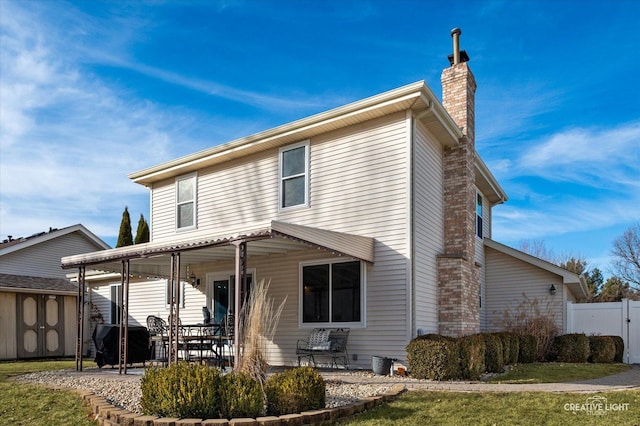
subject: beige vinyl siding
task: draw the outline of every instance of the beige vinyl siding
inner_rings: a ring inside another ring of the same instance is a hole
[[[414,154],[413,167],[414,185],[413,189],[414,229],[413,241],[414,247],[414,267],[415,329],[411,333],[416,333],[418,328],[433,333],[438,333],[438,295],[436,255],[443,252],[443,231],[444,227],[443,204],[442,148],[434,140],[423,125],[418,125],[415,130],[414,139]]]
[[[174,178],[155,184],[152,192],[153,242],[225,234],[265,224],[272,220],[278,220],[344,232],[377,237],[382,225],[385,234],[392,234],[402,247],[393,246],[406,254],[406,204],[408,183],[406,177],[407,157],[404,113],[400,113],[320,136],[310,141],[310,207],[278,211],[278,150],[274,148],[248,157],[198,171],[198,230],[175,233]]]
[[[251,258],[248,263],[248,268],[254,272],[254,282],[263,280],[270,283],[269,293],[276,307],[286,298],[285,306],[274,339],[268,344],[269,362],[275,365],[296,365],[295,351],[297,340],[307,338],[313,325],[300,325],[299,313],[299,268],[300,262],[315,260],[327,260],[337,258],[329,252],[312,248],[281,255],[260,256]],[[382,355],[402,359],[406,358],[404,348],[408,342],[403,328],[405,324],[405,311],[395,307],[405,302],[403,292],[395,292],[393,286],[386,283],[388,275],[382,274],[383,277],[376,277],[375,265],[366,265],[365,306],[363,313],[366,317],[366,327],[351,328],[348,348],[349,354],[357,354],[358,361],[351,361],[354,367],[371,368],[371,355]],[[193,269],[198,277],[219,272],[232,272],[235,265],[231,262],[200,265]],[[187,305],[182,312],[194,312],[201,316],[201,304],[192,305],[187,299]],[[205,287],[197,289],[204,295]],[[397,272],[390,271],[392,278]],[[348,262],[349,258],[339,257]]]
[[[51,239],[21,250],[16,251],[3,255],[0,264],[0,273],[17,275],[30,276],[53,278],[66,278],[67,271],[61,269],[61,257],[91,252],[101,249],[79,233],[74,232],[57,238]]]
[[[275,220],[375,238],[375,263],[367,266],[366,313],[366,328],[351,331],[349,350],[358,354],[358,364],[370,368],[370,355],[383,355],[404,359],[409,325],[407,311],[409,262],[408,209],[409,186],[408,177],[408,128],[410,122],[403,112],[318,136],[310,140],[310,207],[279,211],[278,206],[278,149],[274,148],[250,156],[198,171],[198,230],[175,233],[174,178],[154,185],[152,193],[153,242],[226,234],[251,229]],[[314,249],[310,251],[250,258],[248,268],[257,268],[256,280],[262,277],[273,278],[272,291],[277,295],[290,294],[271,353],[273,363],[291,363],[295,358],[295,340],[308,336],[309,330],[298,325],[298,273],[300,260],[330,258],[332,253]],[[200,296],[187,294],[186,306],[180,313],[198,322],[202,319],[201,308],[204,304],[204,288],[199,288]],[[220,263],[213,265],[192,265],[196,275],[202,279],[210,272],[233,270],[233,265]],[[150,298],[142,303],[151,308],[153,302]]]
[[[491,238],[491,210],[490,203],[485,195],[476,186],[476,191],[482,195],[483,201],[483,225],[482,229],[483,239],[477,236],[474,230],[475,258],[476,268],[478,268],[478,276],[480,287],[480,295],[482,304],[480,310],[480,328],[483,329],[487,326],[487,316],[486,303],[487,299],[486,290],[486,266],[485,251],[483,238]]]
[[[17,337],[16,333],[17,327],[16,320],[17,316],[16,307],[16,293],[0,292],[0,360],[17,359]]]
[[[564,330],[564,307],[562,278],[552,273],[488,247],[486,247],[486,258],[487,262],[486,285],[486,330],[493,330],[500,329],[502,325],[503,311],[508,310],[514,313],[518,312],[518,305],[526,299],[532,303],[536,303],[542,315],[554,319],[560,330]],[[549,295],[549,288],[552,283],[558,290],[555,296]],[[524,303],[529,308],[534,307]]]

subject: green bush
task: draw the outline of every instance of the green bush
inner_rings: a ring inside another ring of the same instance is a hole
[[[491,333],[484,333],[483,336],[485,343],[485,366],[487,371],[491,373],[498,373],[502,372],[504,367],[503,354],[502,341],[499,336]]]
[[[325,394],[326,386],[324,380],[316,370],[310,367],[302,367],[284,371],[281,373],[277,373],[268,378],[265,384],[265,390],[267,401],[267,414],[276,416],[286,414],[298,413],[305,411],[321,409],[325,407]]]
[[[518,335],[519,341],[519,346],[518,363],[534,363],[536,356],[537,341],[535,336],[531,335],[523,334]]]
[[[560,362],[582,363],[586,363],[589,357],[590,350],[589,347],[589,340],[585,334],[579,333],[574,334],[567,334],[558,336],[555,338],[551,347],[551,354],[552,360]]]
[[[621,336],[608,336],[611,337],[611,338],[614,343],[615,347],[615,351],[614,362],[620,363],[623,362],[624,350],[624,342]]]
[[[178,363],[165,368],[148,368],[141,380],[141,408],[146,415],[156,415],[162,417],[194,417],[205,418],[218,417],[220,409],[220,397],[218,391],[222,382],[222,377],[219,370],[197,365],[185,363]]]
[[[505,365],[512,365],[516,364],[518,360],[519,350],[519,339],[517,334],[510,332],[503,332],[493,333],[500,338],[503,346],[503,360]]]
[[[426,339],[422,337],[414,339],[406,346],[408,366],[412,376],[419,379],[445,380],[454,379],[459,379],[461,375],[459,361],[459,352],[457,343],[453,340],[448,338],[440,339]]]
[[[589,362],[596,363],[613,363],[616,355],[616,346],[611,336],[588,336],[590,352]]]
[[[437,334],[426,334],[415,337],[415,340],[424,340],[437,341],[441,341],[452,342],[456,340],[455,338],[448,336]]]
[[[478,334],[460,337],[458,340],[458,344],[460,356],[460,367],[462,378],[472,380],[476,380],[486,371],[485,364],[485,342],[483,336]]]
[[[245,417],[249,417],[254,418],[260,416],[264,411],[264,396],[259,383],[245,373],[239,372],[235,372],[224,375],[220,389],[221,408],[220,417],[224,418]]]

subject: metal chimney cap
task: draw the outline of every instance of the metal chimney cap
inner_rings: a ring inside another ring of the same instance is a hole
[[[457,27],[456,27],[451,30],[451,35],[452,37],[457,34],[457,35],[461,35],[461,29]]]

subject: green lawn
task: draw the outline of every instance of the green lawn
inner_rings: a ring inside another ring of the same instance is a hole
[[[531,364],[520,364],[513,367],[505,374],[495,377],[487,382],[492,383],[553,383],[579,381],[602,377],[626,371],[631,367],[625,364],[601,364],[579,363],[533,363]]]
[[[405,392],[399,399],[344,421],[340,424],[372,426],[397,425],[547,425],[569,426],[574,425],[638,425],[640,420],[640,391],[627,391],[592,394],[572,393],[517,392],[509,393],[467,393],[420,391]],[[586,410],[581,410],[594,396],[598,398],[607,398],[597,400],[610,409],[616,408],[618,411],[593,410],[590,415]]]
[[[6,362],[0,363],[0,425],[25,426],[40,426],[59,425],[82,426],[94,426],[98,424],[89,417],[90,411],[89,406],[74,392],[47,389],[42,386],[16,383],[6,380],[10,377],[31,372],[75,368],[75,361],[36,361],[32,362]]]
[[[640,391],[628,391],[588,394],[528,392],[500,393],[464,393],[421,391],[404,392],[397,400],[341,422],[345,424],[374,426],[402,424],[415,425],[531,425],[640,425]],[[48,426],[52,425],[95,426],[95,422],[89,417],[89,408],[75,392],[52,390],[36,385],[14,383],[6,379],[12,376],[37,371],[75,368],[75,361],[39,361],[35,362],[0,362],[0,425]],[[534,364],[519,366],[494,381],[525,383],[543,383],[580,380],[604,376],[626,370],[629,366],[617,364]],[[598,402],[607,409],[586,412],[588,402]]]

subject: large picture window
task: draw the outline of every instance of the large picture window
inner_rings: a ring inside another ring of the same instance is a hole
[[[329,324],[360,323],[363,318],[362,312],[363,288],[364,279],[361,261],[351,261],[347,262],[329,262],[301,265],[301,292],[302,324]]]
[[[280,208],[283,209],[298,206],[304,206],[308,205],[309,176],[308,166],[309,160],[309,141],[288,146],[280,149],[280,170],[279,174],[280,182],[280,187],[279,191],[280,195]]]
[[[191,174],[176,178],[176,225],[177,229],[186,229],[196,227],[196,174]]]

